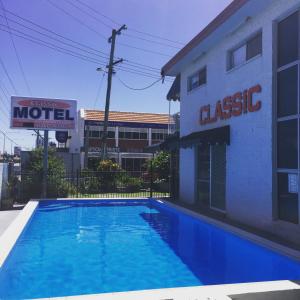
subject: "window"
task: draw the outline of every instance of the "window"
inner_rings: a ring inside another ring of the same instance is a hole
[[[291,169],[298,169],[298,148],[297,144],[298,142],[297,135],[298,137],[297,123],[297,119],[292,119],[294,120],[290,120],[278,122],[277,133],[278,146],[277,147],[277,162],[278,168]]]
[[[297,114],[298,80],[298,67],[297,65],[290,68],[284,70],[278,73],[277,87],[278,87],[277,109],[278,117],[288,116]]]
[[[229,63],[228,68],[229,70],[240,65],[254,57],[262,53],[262,32],[259,32],[259,33],[249,39],[243,44],[236,48],[230,51],[229,52],[229,60],[228,58]]]
[[[249,39],[246,45],[246,60],[249,60],[254,57],[262,53],[262,34],[260,31],[260,33],[251,39]]]
[[[188,91],[190,91],[202,85],[206,84],[207,77],[206,74],[206,67],[204,68],[192,75],[188,77]]]
[[[244,44],[243,46],[233,51],[232,52],[232,67],[234,67],[240,65],[246,61],[246,47]]]
[[[278,176],[278,202],[279,217],[280,219],[294,223],[298,223],[298,192],[297,188],[292,188],[297,185],[298,179],[298,174],[289,173],[279,173]]]
[[[119,138],[122,139],[126,139],[143,140],[147,140],[148,134],[147,135],[148,129],[146,128],[134,128],[120,127],[119,130]]]
[[[157,140],[161,141],[165,140],[168,134],[167,130],[165,129],[152,129],[152,140]]]
[[[278,66],[280,67],[294,61],[298,58],[298,49],[299,41],[298,37],[299,33],[299,12],[297,12],[282,21],[278,25]]]
[[[299,163],[300,152],[299,145],[300,141],[299,136],[300,117],[299,84],[299,68],[300,66],[298,58],[299,33],[299,12],[296,12],[277,24],[277,32],[278,36],[277,41],[277,60],[278,64],[277,75],[277,204],[278,218],[285,221],[299,224],[299,176],[300,172]]]

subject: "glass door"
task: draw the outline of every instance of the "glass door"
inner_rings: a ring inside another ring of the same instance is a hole
[[[197,183],[197,206],[205,206],[209,207],[210,203],[210,147],[208,146],[198,146],[197,149]]]
[[[210,203],[211,207],[218,210],[225,211],[226,207],[225,198],[225,194],[226,172],[226,145],[219,145],[215,146],[211,146],[211,198]]]
[[[212,146],[206,145],[208,146],[198,146],[197,151],[197,206],[203,206],[222,211],[225,211],[226,207],[225,195],[226,177],[226,145],[220,145]]]

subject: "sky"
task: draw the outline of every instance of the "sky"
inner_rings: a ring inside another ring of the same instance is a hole
[[[108,61],[110,46],[107,40],[111,35],[112,28],[117,29],[125,23],[128,29],[121,32],[116,39],[115,59],[123,58],[124,62],[117,65],[113,78],[110,110],[141,112],[168,113],[168,103],[166,95],[171,85],[170,79],[163,84],[158,82],[150,88],[143,90],[133,90],[128,88],[140,89],[148,86],[159,79],[161,67],[226,7],[232,0],[79,0],[0,0],[0,60],[4,65],[0,65],[0,127],[14,142],[25,148],[33,148],[35,138],[32,131],[9,129],[10,96],[13,95],[77,100],[77,108],[104,109],[107,79],[106,72],[96,71],[99,66],[103,71]],[[179,103],[171,103],[171,113],[179,112]],[[7,138],[5,151],[11,152],[11,142]],[[0,152],[3,148],[3,136],[0,132]],[[3,9],[3,5],[6,10],[6,20]],[[52,132],[49,137],[54,138]]]

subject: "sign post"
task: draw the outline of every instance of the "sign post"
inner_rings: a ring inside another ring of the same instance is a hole
[[[45,198],[47,197],[47,187],[48,179],[47,181],[48,175],[48,138],[49,132],[50,131],[46,130],[44,132],[44,145],[43,162],[43,178],[42,187],[43,185],[42,193],[42,197]]]

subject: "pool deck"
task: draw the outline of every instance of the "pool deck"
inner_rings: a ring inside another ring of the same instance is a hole
[[[14,210],[10,210],[0,211],[0,237],[3,233],[9,226],[18,215],[19,215],[20,211],[21,210],[12,209]]]
[[[148,290],[128,292],[110,293],[85,295],[53,298],[43,298],[43,300],[47,299],[58,300],[79,300],[83,299],[90,300],[165,300],[277,300],[281,299],[288,300],[296,300],[300,299],[300,287],[297,283],[289,281],[274,281],[272,282],[263,282],[238,284],[216,285],[195,287],[173,288]]]

